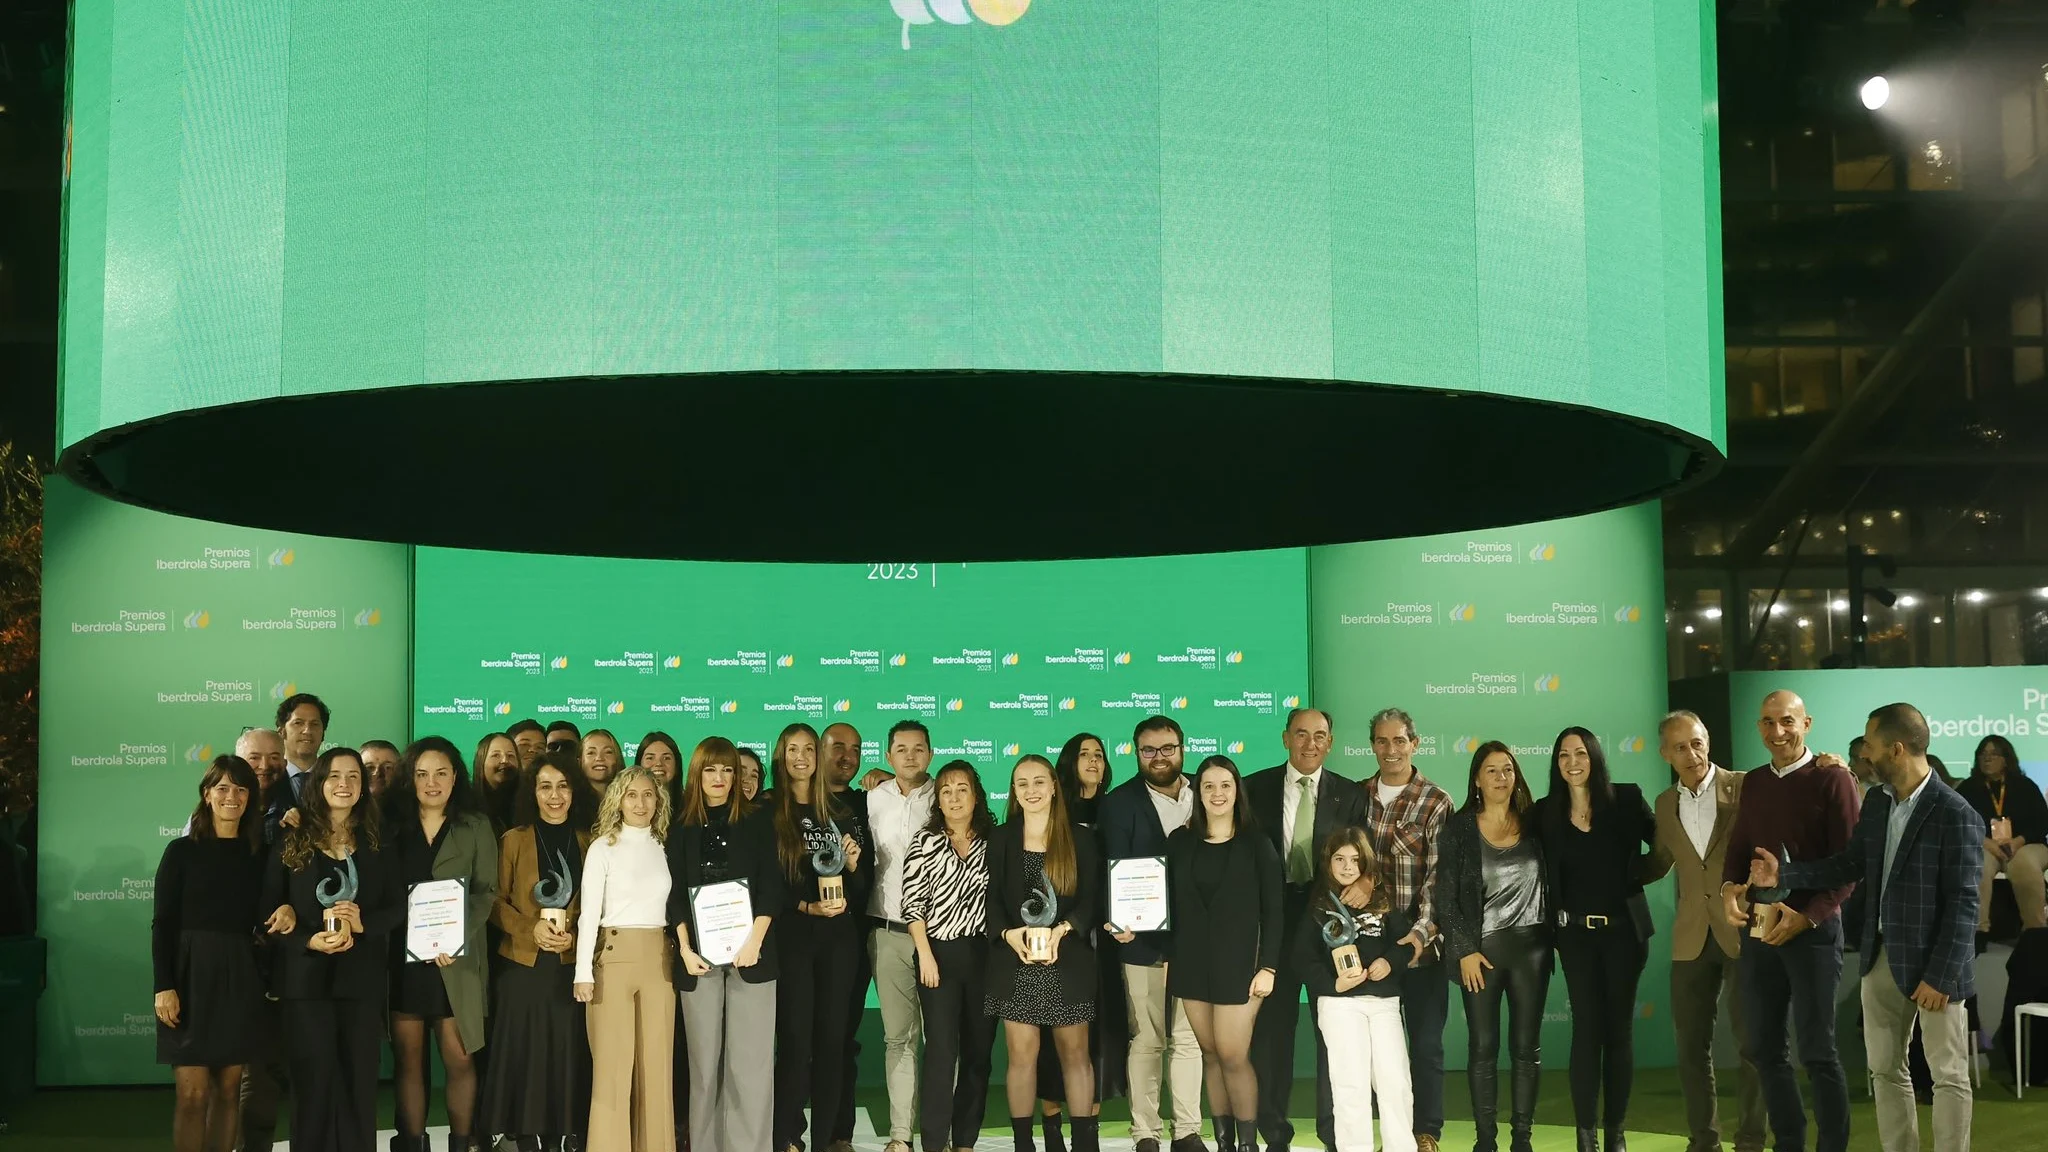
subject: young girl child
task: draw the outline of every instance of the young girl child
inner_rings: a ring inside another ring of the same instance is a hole
[[[1372,1097],[1378,1096],[1381,1147],[1387,1152],[1414,1152],[1412,1088],[1400,1000],[1404,948],[1398,943],[1413,927],[1406,916],[1391,910],[1390,894],[1378,884],[1378,864],[1366,831],[1350,826],[1328,835],[1321,849],[1318,887],[1296,938],[1293,962],[1317,1003],[1317,1021],[1327,1049],[1338,1152],[1369,1152],[1373,1148]],[[1359,965],[1340,974],[1322,929],[1354,929]]]
[[[575,1000],[588,1005],[586,1019],[593,1064],[593,1092],[585,1147],[591,1152],[675,1152],[671,1069],[676,997],[670,975],[666,923],[671,880],[663,845],[670,816],[667,793],[645,768],[628,768],[610,779],[584,866],[582,903],[576,933]]]

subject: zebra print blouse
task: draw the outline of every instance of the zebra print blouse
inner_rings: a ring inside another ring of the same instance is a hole
[[[986,896],[989,882],[986,838],[975,839],[965,859],[956,852],[946,835],[926,830],[915,834],[906,859],[903,902],[905,922],[924,921],[929,940],[954,940],[987,932]]]

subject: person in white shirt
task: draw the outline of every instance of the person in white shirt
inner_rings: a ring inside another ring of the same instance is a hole
[[[576,933],[575,999],[586,1004],[592,1062],[592,1103],[585,1147],[590,1152],[675,1152],[672,1086],[672,1053],[677,1000],[669,969],[666,923],[671,877],[663,845],[671,813],[667,792],[647,769],[635,767],[618,772],[608,783],[583,871],[582,903]]]
[[[884,1073],[889,1103],[889,1142],[885,1152],[908,1152],[916,1114],[917,1052],[922,1033],[917,954],[903,909],[905,866],[914,837],[929,824],[936,790],[929,774],[932,752],[928,728],[916,720],[903,720],[888,730],[885,757],[894,775],[866,793],[868,822],[876,859],[876,870],[868,910],[873,922],[869,946],[885,1037]]]

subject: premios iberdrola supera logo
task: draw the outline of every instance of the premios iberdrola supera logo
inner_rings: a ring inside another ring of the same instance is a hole
[[[910,29],[912,25],[928,25],[938,21],[954,25],[970,25],[977,20],[988,25],[1005,26],[1017,21],[1029,8],[1031,0],[890,0],[892,8],[902,23],[901,47],[906,51],[911,48]]]

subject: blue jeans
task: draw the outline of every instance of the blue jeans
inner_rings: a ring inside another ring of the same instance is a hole
[[[1835,916],[1775,948],[1745,934],[1740,961],[1740,985],[1748,1027],[1745,1055],[1756,1067],[1776,1148],[1781,1152],[1799,1152],[1806,1147],[1806,1114],[1791,1055],[1788,1025],[1797,1032],[1799,1058],[1814,1088],[1815,1152],[1846,1152],[1850,1123],[1847,1082],[1837,1054],[1834,1026],[1837,988],[1843,969],[1843,945],[1840,920]]]

